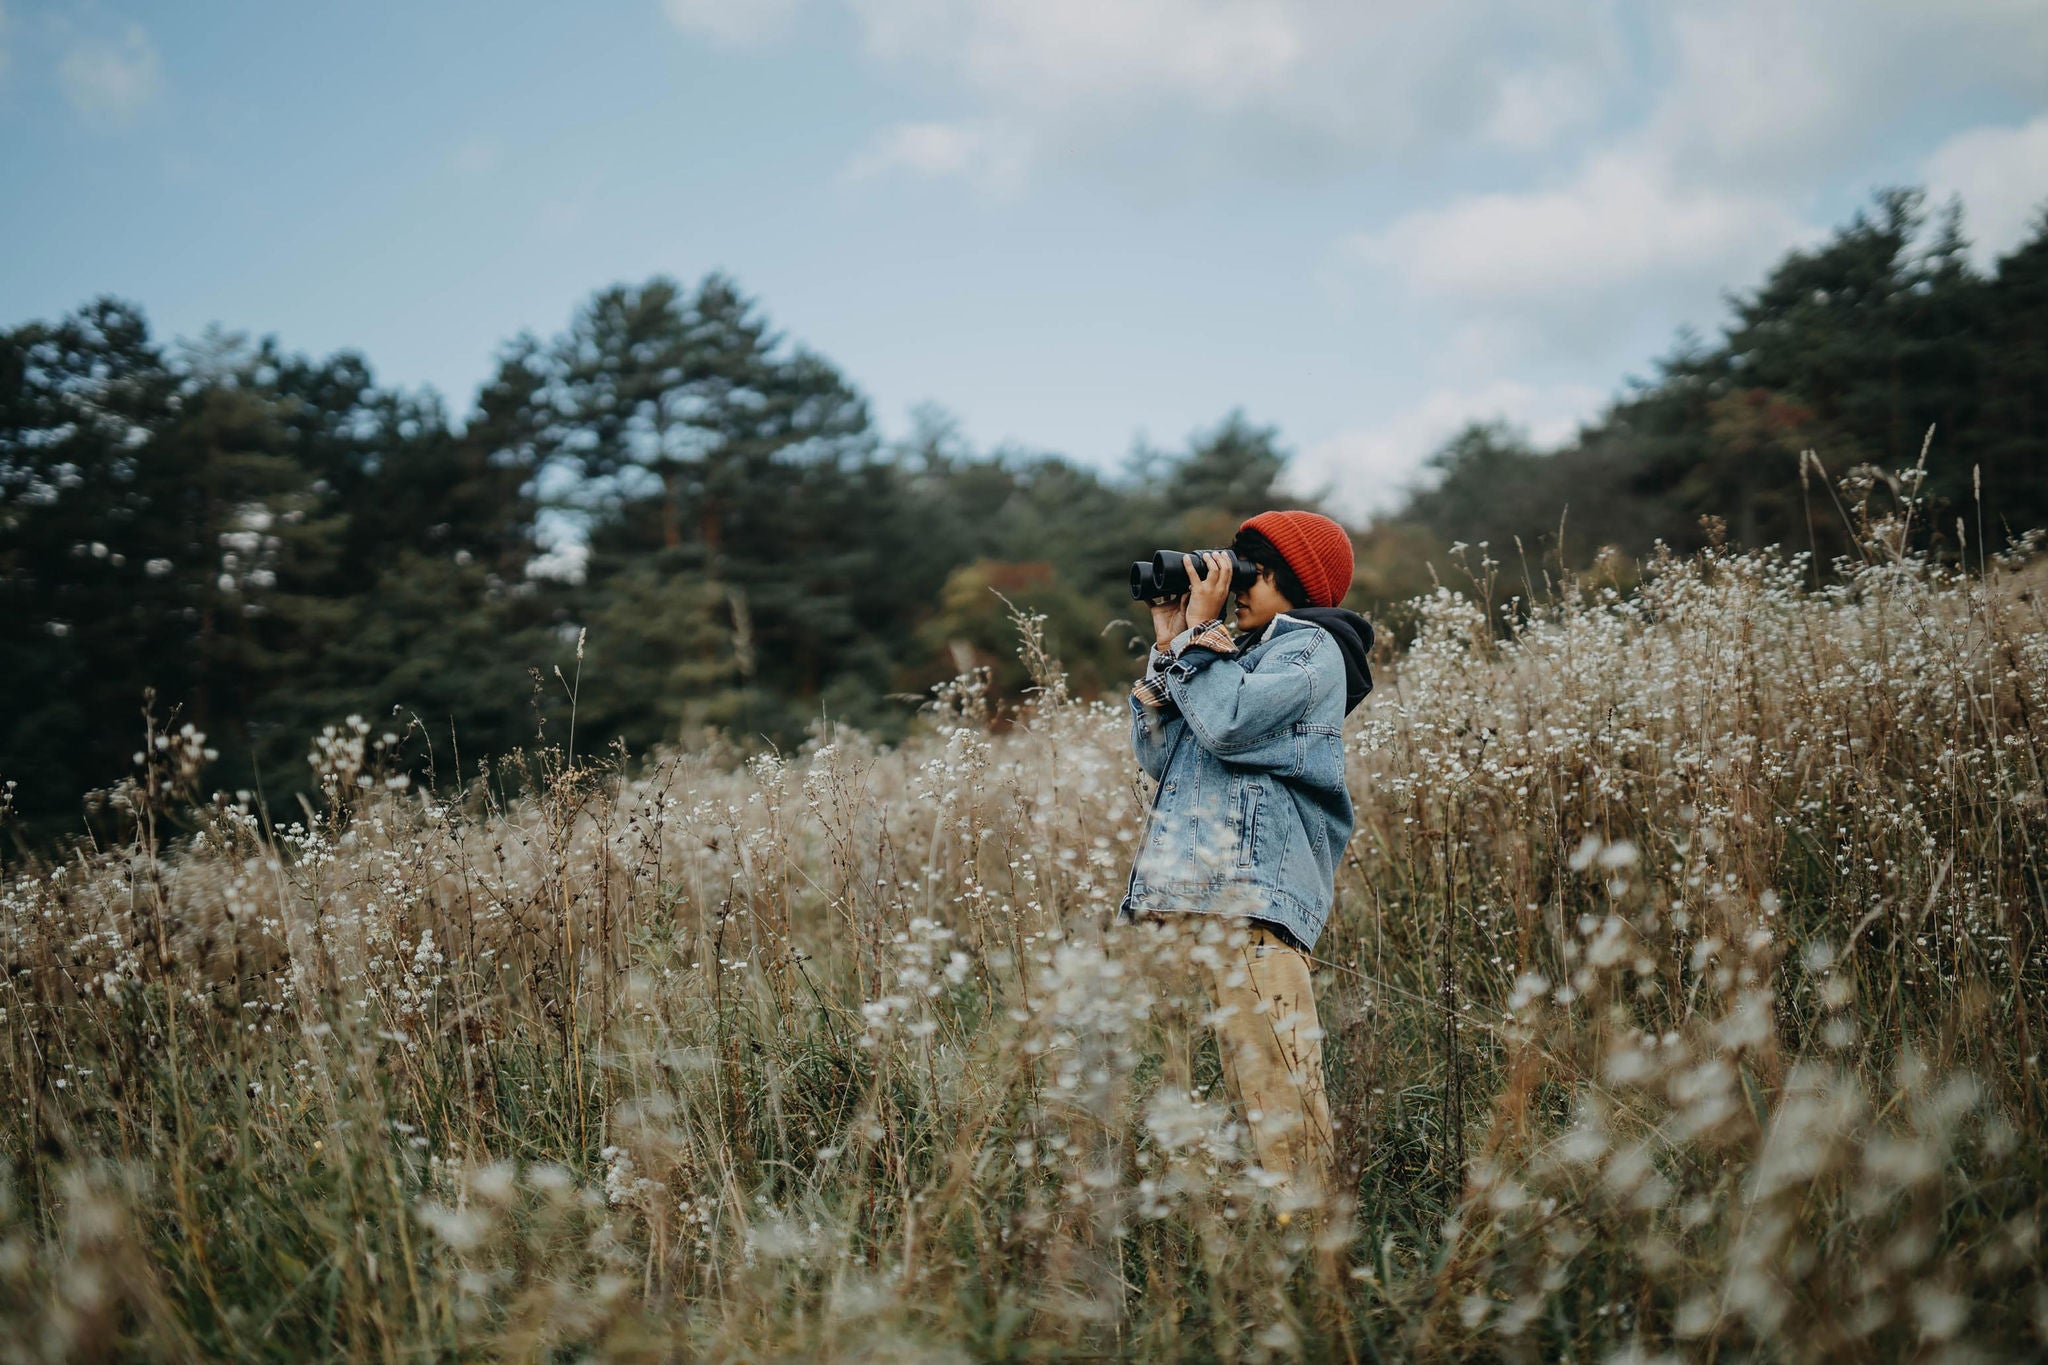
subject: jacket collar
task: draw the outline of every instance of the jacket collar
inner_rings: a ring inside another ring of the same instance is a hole
[[[1283,612],[1276,615],[1266,628],[1265,638],[1271,638],[1294,630],[1314,628],[1311,623],[1301,620]]]
[[[1249,649],[1256,648],[1292,631],[1304,629],[1315,629],[1312,623],[1300,620],[1283,612],[1278,614],[1247,644],[1240,644],[1241,648]]]

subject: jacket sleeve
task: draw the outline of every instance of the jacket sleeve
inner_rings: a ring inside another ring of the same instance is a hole
[[[1149,653],[1147,673],[1133,687],[1129,703],[1132,714],[1132,745],[1142,770],[1156,781],[1161,779],[1173,746],[1185,731],[1185,723],[1165,689],[1164,667],[1171,657],[1155,648]]]
[[[1132,741],[1134,752],[1143,771],[1156,781],[1162,779],[1165,767],[1175,742],[1182,738],[1188,724],[1172,705],[1162,707],[1148,706],[1134,694],[1128,702],[1132,713]]]
[[[1282,770],[1295,764],[1294,725],[1306,717],[1332,686],[1342,686],[1341,662],[1323,630],[1298,631],[1267,653],[1256,670],[1246,670],[1239,661],[1205,649],[1190,649],[1164,668],[1166,686],[1193,738],[1215,757],[1241,767]]]

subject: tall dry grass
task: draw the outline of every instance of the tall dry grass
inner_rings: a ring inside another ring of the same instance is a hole
[[[1119,705],[1074,701],[1025,621],[1037,701],[998,730],[975,677],[939,690],[922,737],[894,751],[831,728],[795,756],[671,752],[641,771],[548,750],[508,768],[410,786],[397,771],[423,737],[350,719],[312,746],[326,798],[290,820],[206,789],[204,736],[151,733],[120,802],[141,831],[131,846],[16,871],[1,894],[0,1358],[1215,1359],[2024,1359],[2048,1350],[2041,1080],[2048,617],[2018,559],[1967,575],[1906,551],[1906,527],[1879,522],[1824,588],[1805,559],[1721,551],[1653,564],[1630,593],[1591,580],[1513,589],[1481,549],[1471,590],[1430,595],[1348,739],[1359,812],[1317,978],[1344,1184],[1326,1204],[1304,1206],[1248,1165],[1185,957],[1219,951],[1227,925],[1173,943],[1109,925],[1146,807]]]

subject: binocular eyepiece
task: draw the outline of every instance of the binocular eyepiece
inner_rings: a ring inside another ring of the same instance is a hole
[[[1201,555],[1209,552],[1185,552],[1177,550],[1158,550],[1150,559],[1133,562],[1130,573],[1130,586],[1132,599],[1149,603],[1170,600],[1186,595],[1191,590],[1191,582],[1183,556],[1192,553],[1195,577],[1207,578],[1207,567]],[[1251,561],[1228,550],[1222,550],[1231,565],[1231,592],[1246,592],[1258,576],[1258,566]]]

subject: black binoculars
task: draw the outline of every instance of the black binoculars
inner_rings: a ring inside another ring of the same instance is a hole
[[[1192,554],[1195,576],[1206,578],[1207,568],[1201,556],[1204,552],[1186,552],[1175,550],[1158,550],[1150,559],[1133,562],[1130,573],[1130,588],[1133,599],[1150,603],[1171,600],[1185,595],[1190,591],[1191,583],[1183,555]],[[1250,560],[1223,549],[1231,565],[1231,592],[1246,592],[1259,575],[1258,566]]]

